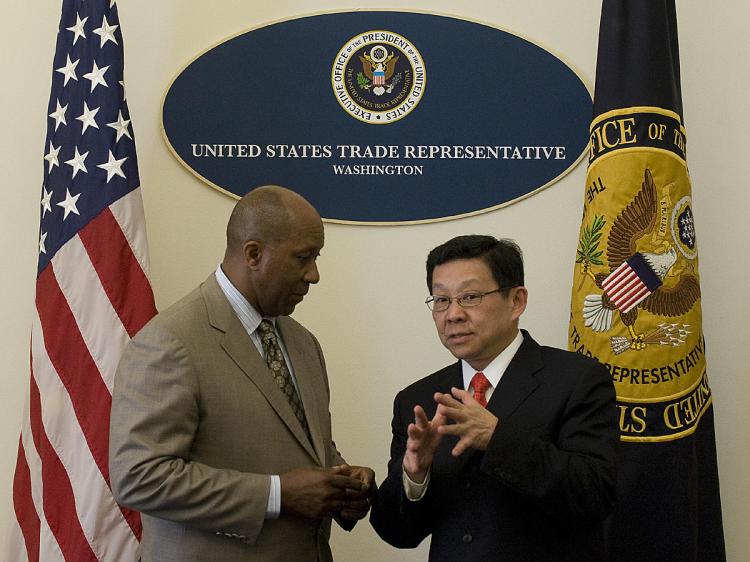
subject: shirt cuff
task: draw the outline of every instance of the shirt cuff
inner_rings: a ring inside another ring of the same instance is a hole
[[[268,519],[278,519],[280,514],[281,504],[281,490],[280,477],[277,475],[270,475],[270,486],[265,518]]]
[[[406,470],[402,470],[403,478],[403,486],[408,500],[413,501],[417,501],[421,500],[425,493],[430,480],[431,473],[431,469],[428,469],[426,476],[423,483],[417,483],[410,479],[407,474]]]

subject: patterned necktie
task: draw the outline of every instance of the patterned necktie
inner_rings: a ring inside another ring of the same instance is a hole
[[[270,321],[263,319],[258,328],[265,355],[266,364],[271,371],[275,381],[281,391],[286,397],[294,414],[309,437],[309,432],[302,404],[298,395],[282,352],[279,346],[278,341],[273,325]]]
[[[484,393],[490,388],[491,384],[484,374],[482,372],[478,372],[472,377],[471,385],[474,390],[473,398],[486,409],[487,404],[487,400]]]

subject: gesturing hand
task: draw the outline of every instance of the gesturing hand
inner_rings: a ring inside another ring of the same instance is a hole
[[[442,438],[442,434],[437,430],[447,422],[445,416],[438,412],[433,416],[432,420],[428,420],[425,411],[420,405],[414,406],[415,422],[410,424],[407,429],[407,440],[403,463],[404,469],[411,480],[418,483],[423,482],[432,463],[435,452]]]
[[[452,450],[453,456],[459,456],[468,448],[485,450],[494,432],[499,419],[477,402],[467,391],[453,387],[450,394],[435,393],[435,400],[438,404],[437,413],[455,422],[454,424],[441,425],[437,430],[442,434],[455,435],[459,437],[459,441]]]
[[[295,469],[280,476],[281,492],[281,512],[295,515],[311,519],[320,520],[346,507],[350,503],[349,494],[361,494],[364,486],[363,480],[350,474],[351,467],[343,465],[326,469],[315,467]]]

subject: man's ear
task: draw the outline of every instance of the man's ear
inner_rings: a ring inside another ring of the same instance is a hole
[[[259,266],[263,255],[263,245],[261,241],[249,240],[243,244],[243,257],[247,266],[251,268],[255,268]]]
[[[526,288],[522,286],[511,289],[513,292],[513,312],[512,316],[514,320],[519,319],[523,312],[524,312],[527,305],[528,292]]]

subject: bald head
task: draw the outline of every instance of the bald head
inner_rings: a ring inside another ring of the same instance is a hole
[[[249,192],[234,207],[227,225],[227,249],[226,256],[241,256],[245,242],[252,240],[265,243],[273,243],[286,239],[290,234],[294,223],[301,218],[321,220],[318,213],[307,200],[295,192],[280,186],[261,186]]]
[[[251,191],[237,203],[230,217],[227,228],[227,247],[222,266],[224,272],[233,284],[262,316],[272,317],[290,314],[308,292],[310,286],[320,281],[316,261],[324,244],[324,230],[321,218],[312,205],[295,192],[278,186],[264,186]]]

